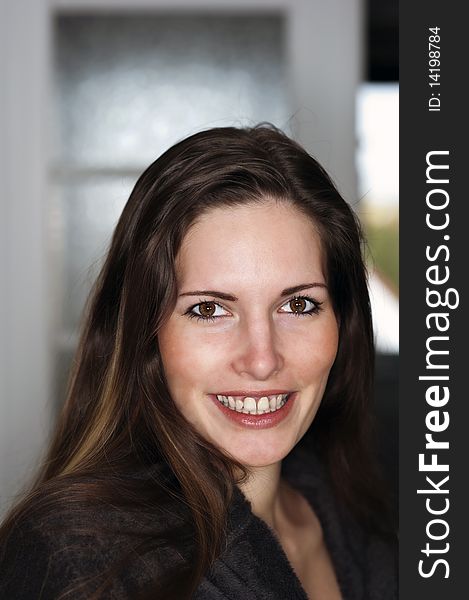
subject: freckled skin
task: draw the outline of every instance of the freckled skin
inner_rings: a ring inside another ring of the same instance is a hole
[[[311,221],[292,206],[267,199],[261,204],[217,208],[208,212],[191,228],[183,241],[177,263],[179,293],[202,290],[214,290],[235,296],[238,300],[222,300],[206,295],[179,296],[175,309],[159,333],[159,345],[171,395],[178,408],[203,436],[244,464],[253,467],[270,465],[282,460],[302,437],[313,420],[321,400],[338,347],[338,326],[325,283],[319,237]],[[289,415],[274,427],[260,430],[246,429],[228,419],[208,396],[228,390],[259,390],[278,389],[298,392]],[[213,313],[216,320],[190,319],[186,312],[199,302],[215,302],[218,308],[204,306],[198,311],[205,315]],[[296,296],[306,296],[321,304],[318,314],[295,315],[291,309],[303,310],[314,305],[310,302],[289,302]],[[286,297],[280,296],[283,289],[305,283],[323,283]]]

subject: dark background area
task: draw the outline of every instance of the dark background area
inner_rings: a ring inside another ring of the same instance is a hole
[[[399,44],[398,26],[399,20],[399,3],[395,0],[367,0],[367,12],[366,35],[368,51],[367,72],[367,79],[374,82],[385,81],[397,81],[399,77],[399,62],[398,58]]]

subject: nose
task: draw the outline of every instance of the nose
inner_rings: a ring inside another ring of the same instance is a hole
[[[235,353],[235,357],[232,363],[234,370],[241,376],[263,381],[270,379],[282,369],[284,362],[283,357],[279,348],[279,341],[276,337],[273,324],[267,320],[250,325],[246,323],[242,329],[237,341],[237,347]]]

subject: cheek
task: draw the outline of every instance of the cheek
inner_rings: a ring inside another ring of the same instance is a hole
[[[325,376],[326,379],[336,357],[338,346],[338,330],[335,320],[318,328],[312,328],[310,335],[305,335],[296,339],[294,349],[297,359],[298,372],[302,380],[306,385],[312,381],[322,380]]]
[[[164,371],[170,388],[172,388],[175,381],[179,380],[181,375],[186,371],[191,359],[188,351],[188,345],[184,343],[183,337],[178,334],[178,328],[169,321],[161,330],[159,334],[159,345]]]
[[[189,387],[191,388],[199,381],[203,381],[207,373],[213,373],[216,367],[216,358],[221,355],[213,351],[213,345],[204,342],[200,338],[200,334],[195,335],[191,328],[170,320],[161,330],[158,339],[163,366],[167,381],[171,392],[176,398],[178,391],[183,390],[187,392]]]

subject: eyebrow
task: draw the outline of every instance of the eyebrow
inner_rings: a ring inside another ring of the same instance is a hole
[[[315,282],[313,283],[308,283],[302,284],[295,286],[286,288],[282,291],[281,296],[288,296],[296,293],[300,291],[314,287],[321,287],[327,289],[327,287],[325,283]]]
[[[236,296],[222,292],[214,290],[196,290],[179,294],[180,297],[185,296],[209,296],[217,298],[228,301],[237,301],[238,299]],[[312,283],[305,283],[290,287],[286,288],[281,292],[280,296],[282,297],[291,295],[301,291],[307,289],[315,287],[321,287],[327,289],[326,284],[318,282]]]

